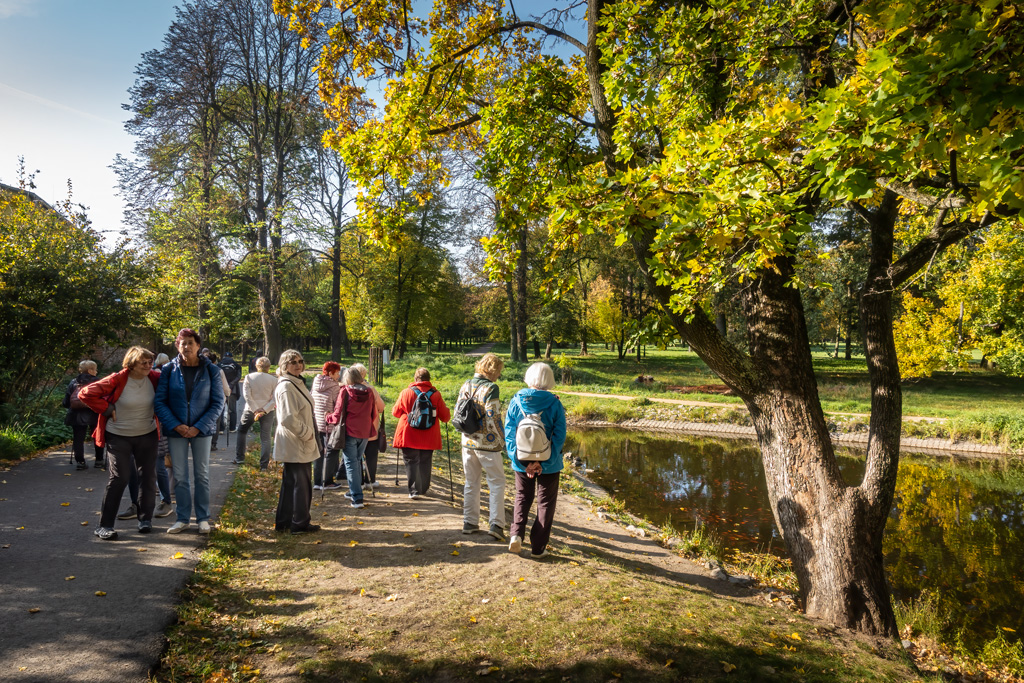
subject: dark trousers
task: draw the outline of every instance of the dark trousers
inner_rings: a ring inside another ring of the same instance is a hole
[[[275,530],[300,530],[305,528],[311,523],[310,511],[312,496],[311,463],[291,463],[285,462],[283,466],[282,480],[275,520]]]
[[[429,489],[432,471],[432,450],[423,449],[401,448],[401,453],[406,466],[409,493],[422,495]]]
[[[340,449],[328,449],[325,455],[323,455],[316,460],[313,467],[313,483],[318,486],[335,484],[335,476],[339,468],[340,456]],[[325,459],[326,461],[326,481],[324,476],[325,474]],[[322,435],[322,438],[326,439],[326,435]]]
[[[137,469],[141,485],[141,492],[138,513],[138,520],[143,521],[151,520],[157,491],[156,470],[156,460],[158,443],[156,430],[141,436],[127,437],[107,432],[108,474],[108,481],[102,504],[100,527],[112,528],[117,517],[118,509],[124,490],[128,485],[132,469]]]
[[[88,434],[94,428],[87,426],[83,426],[75,425],[72,427],[73,433],[72,454],[76,462],[81,463],[85,463],[84,450],[84,444]],[[104,460],[104,447],[94,445],[95,460],[102,463]]]
[[[228,427],[231,431],[237,429],[237,407],[239,386],[237,386],[232,388],[232,393],[226,400],[228,415]]]
[[[370,483],[376,482],[376,478],[379,449],[379,440],[375,437],[367,443],[364,453],[364,458]]]
[[[521,538],[525,536],[526,525],[529,512],[535,497],[537,501],[537,511],[535,520],[530,532],[531,554],[540,554],[546,547],[550,538],[557,500],[560,473],[542,474],[532,478],[523,473],[515,471],[515,495],[513,517],[510,534]]]

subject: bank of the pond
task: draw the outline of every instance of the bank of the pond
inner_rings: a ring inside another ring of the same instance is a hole
[[[904,635],[915,655],[938,652],[968,662],[1024,673],[1024,653],[1017,635],[1024,631],[1024,590],[1019,577],[1024,576],[1024,552],[1016,539],[1024,529],[1019,513],[1024,507],[1024,475],[1016,461],[967,459],[909,456],[902,461],[893,512],[887,528],[884,548],[886,565]],[[568,443],[590,483],[591,495],[607,512],[633,528],[690,553],[723,559],[727,572],[751,574],[768,584],[795,591],[795,584],[769,507],[760,459],[753,440],[723,441],[731,426],[718,424],[713,432],[697,436],[606,429],[572,430]],[[863,474],[863,456],[847,450],[840,451],[840,467],[847,481],[856,482]],[[931,640],[946,643],[939,648]]]

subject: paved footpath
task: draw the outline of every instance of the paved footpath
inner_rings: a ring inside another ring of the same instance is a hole
[[[174,536],[164,532],[175,520],[175,514],[154,521],[152,534],[138,534],[136,520],[117,520],[115,527],[119,535],[116,541],[102,541],[93,535],[108,473],[92,467],[92,445],[85,445],[89,470],[77,471],[68,462],[70,444],[0,472],[0,682],[102,681],[112,683],[145,681],[158,661],[164,645],[164,629],[173,622],[179,593],[192,572],[207,539],[197,533],[194,521],[190,530]],[[222,433],[220,449],[211,454],[211,520],[215,523],[236,469],[230,462],[234,454],[235,433],[229,450]],[[120,509],[128,503],[127,491]]]

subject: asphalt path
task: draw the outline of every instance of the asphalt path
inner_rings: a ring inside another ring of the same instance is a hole
[[[158,663],[165,642],[164,631],[175,619],[174,606],[207,541],[199,535],[193,518],[191,529],[175,536],[166,533],[176,515],[153,520],[153,533],[138,534],[136,520],[117,520],[118,540],[103,541],[94,536],[108,472],[93,468],[92,444],[86,444],[87,470],[77,471],[69,462],[69,444],[0,472],[0,681],[7,683],[67,681],[144,682]],[[231,447],[225,446],[225,434],[220,435],[220,449],[211,454],[211,521],[215,524],[236,469],[232,464],[236,434],[231,434]],[[126,490],[121,509],[130,501]]]

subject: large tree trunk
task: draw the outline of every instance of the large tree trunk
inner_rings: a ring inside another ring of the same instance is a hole
[[[527,341],[526,330],[527,308],[527,240],[528,228],[525,222],[520,228],[518,246],[518,259],[515,270],[516,288],[516,341],[518,349],[518,359],[525,363],[527,359]]]
[[[519,357],[518,331],[514,290],[512,280],[510,279],[505,281],[505,286],[509,309],[510,321],[510,331],[511,361],[517,362],[526,360]]]

